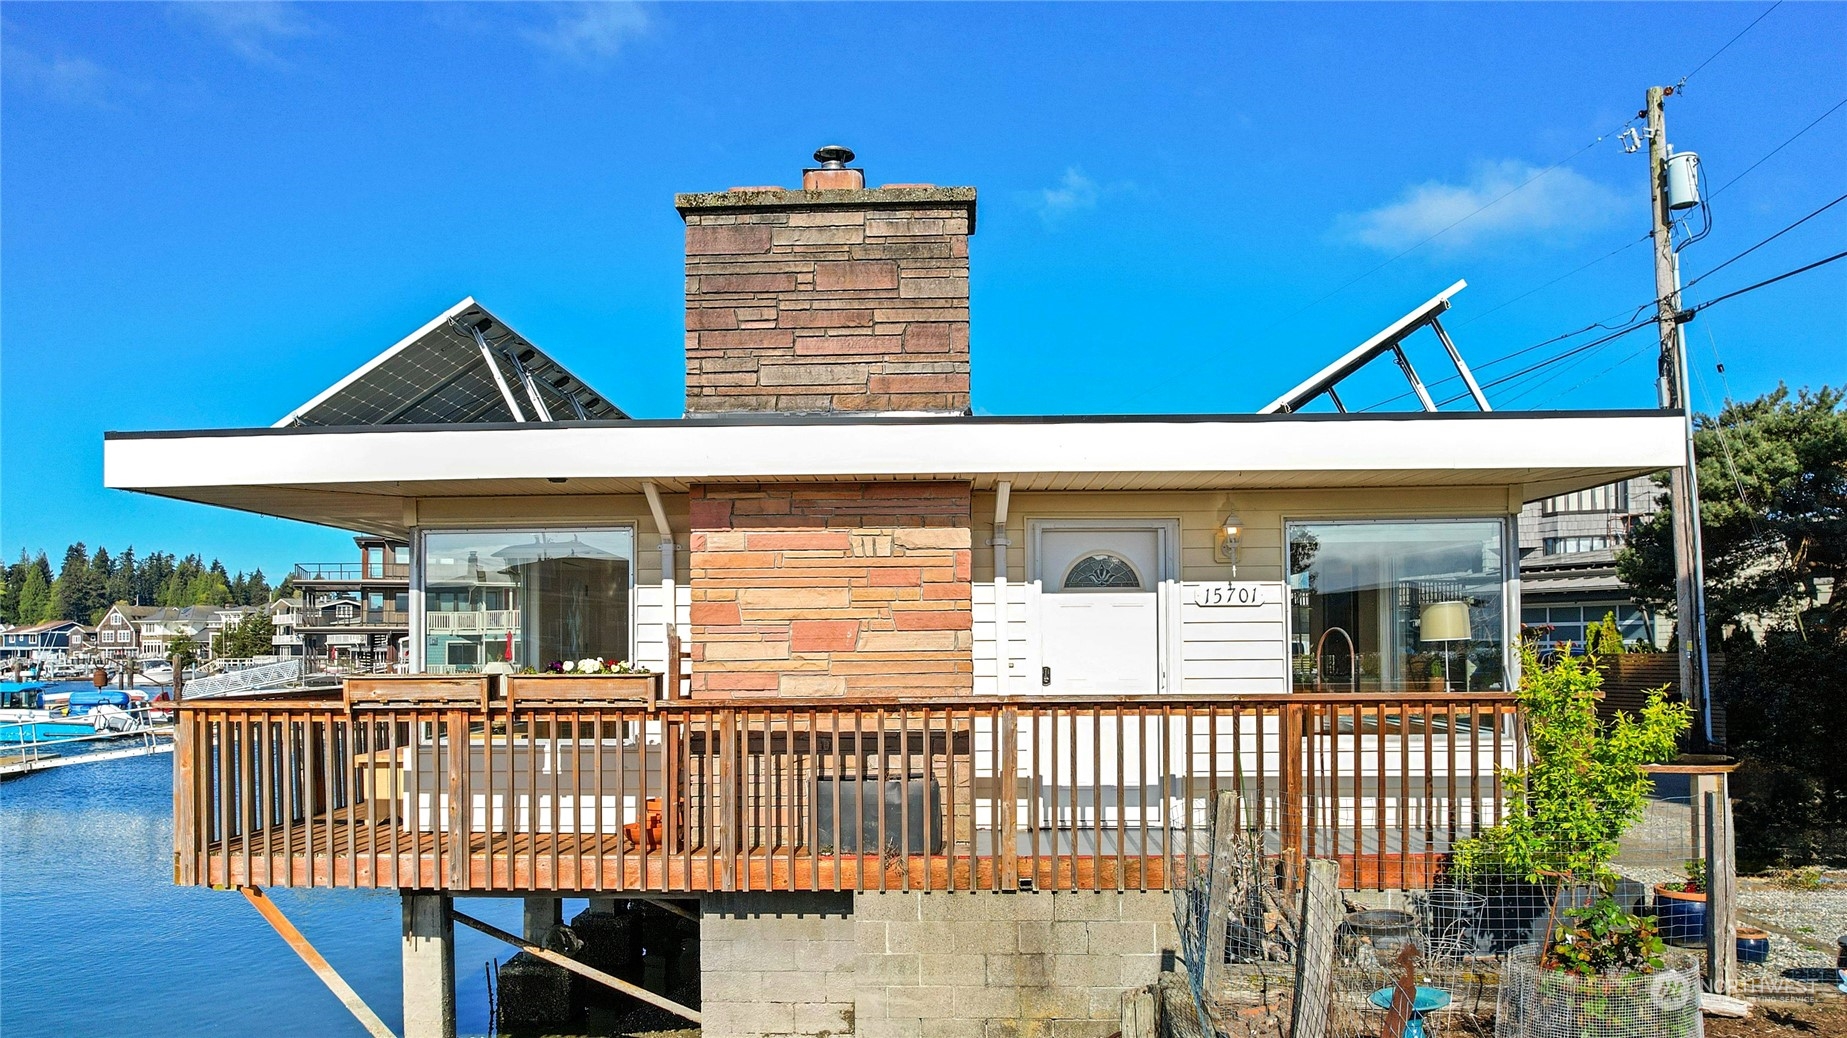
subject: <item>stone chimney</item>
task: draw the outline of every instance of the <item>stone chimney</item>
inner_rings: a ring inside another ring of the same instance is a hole
[[[821,413],[967,413],[970,398],[968,239],[975,226],[974,188],[895,183],[869,190],[850,150],[832,145],[814,153],[820,167],[804,169],[802,190],[745,186],[721,192],[676,195],[675,203],[686,224],[686,412],[690,415],[742,412]]]

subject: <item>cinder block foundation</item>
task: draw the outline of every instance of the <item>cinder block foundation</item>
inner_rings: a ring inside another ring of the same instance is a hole
[[[759,1038],[797,1034],[806,1038],[1068,1038],[1107,1038],[1119,1029],[1121,992],[1156,982],[1164,952],[1178,947],[1167,893],[891,893],[706,895],[701,926],[704,1032],[707,1038]]]

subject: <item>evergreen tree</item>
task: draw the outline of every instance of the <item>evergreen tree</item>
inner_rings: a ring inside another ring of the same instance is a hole
[[[260,566],[251,572],[246,587],[246,597],[242,600],[246,605],[265,606],[272,600],[272,591]]]
[[[18,560],[5,570],[3,581],[0,581],[0,623],[11,624],[20,623],[20,596],[27,573],[31,567],[31,560],[26,550],[22,549]]]
[[[138,598],[137,578],[138,564],[134,550],[131,545],[117,557],[115,566],[105,583],[105,597],[110,603],[125,602],[139,605]]]
[[[104,600],[104,578],[99,576],[91,569],[89,556],[85,544],[78,542],[68,547],[52,592],[53,603],[51,619],[67,619],[88,623],[108,605]]]
[[[49,561],[42,551],[28,566],[18,599],[17,622],[23,625],[35,624],[52,618],[53,604]]]
[[[276,588],[272,596],[271,600],[296,597],[296,591],[293,578],[293,571],[291,571]]]

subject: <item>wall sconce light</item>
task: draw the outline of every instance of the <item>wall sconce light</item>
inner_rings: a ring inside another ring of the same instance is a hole
[[[1244,521],[1234,512],[1227,514],[1215,536],[1215,556],[1217,561],[1233,566],[1234,577],[1239,547],[1244,529]]]

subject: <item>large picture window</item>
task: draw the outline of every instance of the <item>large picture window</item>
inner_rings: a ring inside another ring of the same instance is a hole
[[[1503,689],[1507,679],[1505,526],[1500,520],[1301,521],[1288,526],[1293,682],[1297,691],[1471,691]]]
[[[634,534],[629,528],[606,529],[540,529],[426,533],[422,538],[421,583],[424,594],[422,628],[425,668],[431,672],[471,672],[488,663],[508,661],[518,668],[542,668],[554,661],[601,657],[611,660],[631,659],[630,639]]]

